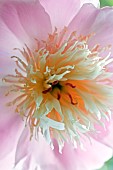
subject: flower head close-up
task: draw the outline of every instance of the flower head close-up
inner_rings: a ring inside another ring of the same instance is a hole
[[[113,134],[112,130],[113,124],[113,33],[113,8],[109,7],[99,8],[99,1],[59,0],[32,0],[27,1],[1,0],[0,4],[0,92],[0,148],[1,170],[35,170],[94,170],[100,168],[106,161],[112,157],[113,139]],[[7,167],[2,162],[8,154],[11,163]]]

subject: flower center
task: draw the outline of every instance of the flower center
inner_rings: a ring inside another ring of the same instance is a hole
[[[107,56],[99,57],[103,54],[103,49],[101,49],[99,45],[95,45],[91,50],[88,46],[88,41],[91,35],[85,36],[77,36],[74,31],[67,39],[66,36],[66,28],[64,28],[59,34],[56,28],[52,35],[49,35],[47,41],[40,41],[36,40],[37,46],[35,50],[30,50],[26,45],[23,50],[17,49],[15,50],[19,50],[23,57],[12,56],[15,60],[18,69],[15,69],[16,75],[7,75],[4,79],[4,81],[11,84],[9,92],[5,95],[7,95],[12,92],[18,94],[16,98],[8,104],[10,106],[16,104],[16,110],[24,119],[29,126],[31,131],[31,135],[33,135],[35,130],[37,132],[41,129],[42,134],[51,145],[52,143],[52,138],[56,138],[59,144],[62,145],[65,140],[69,141],[70,140],[74,143],[80,143],[80,138],[81,134],[87,135],[91,132],[95,132],[95,123],[98,124],[103,125],[101,121],[102,118],[108,119],[112,105],[111,101],[113,100],[113,88],[109,85],[111,73],[108,70],[107,65],[113,61],[113,59],[109,59],[109,53]]]

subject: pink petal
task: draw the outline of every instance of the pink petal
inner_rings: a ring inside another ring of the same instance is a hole
[[[21,45],[19,41],[12,31],[10,30],[9,29],[1,18],[0,16],[0,42],[1,40],[0,47],[0,52],[2,49],[2,51],[6,50],[8,54],[8,50],[10,52],[11,51],[16,47],[21,47]]]
[[[20,56],[20,54],[17,50],[13,50],[14,48],[18,48],[22,49],[24,47],[24,43],[25,43],[31,48],[33,47],[35,42],[35,38],[40,39],[45,39],[51,31],[51,25],[50,20],[48,15],[44,10],[42,6],[38,2],[36,3],[15,2],[10,2],[8,3],[1,3],[0,6],[0,43],[1,41],[0,45],[0,77],[4,77],[6,74],[11,73],[9,74],[14,73],[15,66],[14,62],[11,58],[12,55]]]
[[[15,67],[14,61],[11,58],[12,55],[16,55],[17,53],[18,52],[13,50],[15,46],[17,48],[22,48],[22,47],[19,41],[15,35],[10,31],[1,18],[0,19],[0,43],[1,41],[0,46],[0,62],[1,60],[0,65],[0,77],[2,77],[9,73],[11,73],[12,70],[15,71],[13,70],[15,69],[11,69]]]
[[[5,51],[0,51],[0,77],[1,79],[5,77],[6,75],[10,74],[14,74],[15,72],[16,65],[15,64],[14,60],[12,59],[11,58],[12,55],[9,53]],[[1,80],[0,85],[5,83],[4,82],[4,81]],[[18,54],[16,53],[14,52],[14,54]]]
[[[7,99],[8,98],[4,97],[4,93],[6,89],[7,88],[1,87],[0,88],[0,111],[1,109],[0,118],[0,140],[1,138],[0,143],[0,159],[2,159],[5,155],[6,157],[6,154],[12,151],[12,148],[14,148],[20,133],[21,129],[21,122],[20,117],[16,114],[14,112],[13,108],[10,108],[6,106],[7,100]]]
[[[10,3],[2,3],[0,9],[1,13],[0,18],[0,22],[2,22],[2,28],[4,32],[6,32],[3,34],[1,34],[2,38],[3,36],[5,40],[5,42],[7,38],[9,42],[13,43],[12,39],[10,39],[4,34],[6,33],[8,36],[12,36],[12,34],[14,35],[17,40],[15,41],[20,41],[23,45],[26,41],[26,43],[30,41],[28,36],[23,28],[19,19],[17,10],[15,8],[14,3],[8,2]],[[14,44],[13,48],[15,48],[15,45],[17,44]],[[3,45],[5,46],[9,45],[7,44]],[[6,43],[8,43],[7,41]]]
[[[15,165],[17,165],[20,160],[22,160],[26,155],[27,157],[27,153],[29,155],[30,154],[29,151],[29,141],[30,143],[29,134],[28,136],[29,132],[27,128],[25,128],[21,135],[21,137],[19,139],[17,146],[16,154],[15,161]]]
[[[112,148],[113,148],[113,115],[112,118],[108,123],[106,120],[105,124],[106,128],[105,129],[100,126],[96,126],[97,130],[101,133],[98,133],[98,134],[94,136],[94,134],[92,137],[99,141]]]
[[[21,3],[22,2],[35,2],[37,0],[21,0]],[[5,0],[0,0],[0,2],[8,2]],[[20,0],[13,0],[13,1],[20,1]],[[8,1],[9,2],[10,1],[12,1],[12,0],[9,0]]]
[[[0,169],[3,170],[13,170],[14,166],[14,156],[15,152],[14,151],[12,152],[5,157],[4,159],[0,160]]]
[[[93,5],[89,4],[85,4],[80,10],[73,20],[69,26],[69,30],[70,32],[75,31],[77,31],[77,35],[78,34],[86,35],[91,33],[95,33],[95,36],[94,36],[90,39],[89,44],[91,46],[95,46],[93,45],[99,44],[103,47],[108,45],[112,45],[113,41],[113,18],[112,20],[113,14],[113,9],[109,7],[104,8],[100,9],[96,9]],[[113,46],[111,50],[113,53]]]
[[[69,27],[70,32],[75,31],[77,31],[77,34],[89,34],[89,30],[94,22],[97,15],[98,15],[99,11],[99,10],[95,8],[92,4],[84,4],[81,8],[78,13],[74,18],[70,24]]]
[[[60,28],[58,29],[64,28],[65,25],[66,27],[77,13],[80,7],[80,1],[78,0],[55,0],[57,1],[49,0],[40,0],[40,2],[43,6],[49,15],[52,23],[53,31],[55,27]]]
[[[25,158],[27,156],[31,156],[30,164],[30,168],[33,163],[33,167],[36,164],[41,167],[41,170],[45,170],[45,168],[53,168],[53,170],[54,170],[58,169],[59,165],[58,161],[56,159],[52,150],[40,133],[39,134],[39,140],[36,141],[35,139],[30,140],[30,132],[28,128],[26,127],[21,135],[17,146],[16,153],[15,165],[16,165],[21,162],[21,160]],[[28,168],[29,169],[27,165],[27,161],[24,161],[24,166]],[[34,163],[31,162],[35,161],[34,162]]]
[[[24,163],[22,167],[23,169],[21,170],[29,170],[30,166],[31,156],[27,156],[26,161],[25,159]]]
[[[41,170],[58,170],[58,166],[56,165],[46,165],[42,167],[41,166]],[[62,169],[61,169],[59,170],[64,170]]]
[[[3,3],[1,6],[1,17],[4,22],[11,31],[15,34],[18,39],[24,43],[28,44],[28,41],[32,41],[30,43],[36,38],[41,40],[46,38],[51,31],[51,25],[49,17],[42,7],[38,1],[29,3],[25,2],[15,2]]]
[[[93,139],[92,139],[90,144],[89,141],[85,141],[85,149],[87,150],[81,150],[80,148],[74,149],[71,145],[67,144],[65,144],[62,154],[59,154],[57,145],[55,143],[55,149],[54,151],[56,156],[62,165],[63,165],[64,169],[69,170],[83,170],[83,169],[87,170],[91,170],[96,169],[102,166],[105,161],[112,157],[112,150],[109,148]],[[104,154],[104,158],[103,156]]]
[[[28,156],[25,160],[21,161],[21,162],[15,169],[14,164],[15,151],[14,150],[9,154],[4,158],[5,159],[0,160],[0,166],[1,170],[35,170],[31,167],[29,167],[30,163],[30,156]],[[32,169],[29,169],[30,168]]]
[[[14,33],[10,30],[1,18],[0,16],[0,43],[1,41],[0,46],[0,62],[1,60],[0,65],[0,78],[2,78],[8,74],[14,73],[15,66],[15,62],[11,59],[11,56],[15,55],[16,56],[20,55],[17,50],[12,50],[15,48],[20,48],[20,49],[22,48],[22,44],[21,43]],[[24,37],[23,34],[22,36]],[[15,29],[15,26],[14,27]]]
[[[113,148],[113,120],[112,120],[109,127],[108,128],[108,133],[103,140],[103,144],[104,143],[109,146]]]

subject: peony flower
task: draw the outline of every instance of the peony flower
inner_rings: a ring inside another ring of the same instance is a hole
[[[1,159],[16,148],[15,155],[15,170],[67,170],[92,170],[99,167],[112,156],[112,127],[113,91],[112,56],[113,51],[112,42],[113,31],[112,28],[113,24],[112,20],[113,14],[113,9],[108,7],[101,9],[96,8],[93,4],[87,3],[83,5],[83,1],[69,0],[56,1],[50,0],[34,1],[5,1],[1,1],[0,6],[0,62],[1,85],[0,88],[1,106],[0,121],[0,136],[2,140],[0,141]],[[21,168],[17,166],[21,163]],[[4,165],[3,170],[7,170]]]

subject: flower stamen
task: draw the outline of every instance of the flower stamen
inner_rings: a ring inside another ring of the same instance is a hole
[[[5,82],[10,84],[10,89],[7,94],[11,93],[18,94],[18,95],[13,101],[9,103],[9,106],[16,105],[16,111],[26,122],[29,126],[31,131],[31,136],[33,136],[33,131],[35,130],[38,132],[40,128],[42,133],[47,140],[51,145],[53,138],[59,137],[57,139],[60,144],[61,140],[62,142],[61,146],[65,140],[67,141],[71,140],[73,144],[74,143],[80,144],[80,134],[89,135],[89,132],[95,132],[95,123],[102,125],[101,118],[109,119],[110,110],[112,109],[113,89],[108,82],[110,82],[110,78],[112,74],[107,67],[113,60],[113,59],[109,59],[109,53],[108,56],[99,57],[103,54],[104,55],[103,51],[99,45],[95,45],[92,49],[89,48],[88,43],[89,38],[91,38],[92,34],[85,36],[77,36],[76,32],[72,32],[70,36],[65,40],[65,35],[67,31],[67,27],[59,33],[56,28],[53,34],[49,35],[47,41],[41,41],[37,40],[38,47],[33,51],[28,48],[26,44],[23,50],[18,49],[23,57],[12,56],[11,58],[16,60],[16,64],[15,75],[8,75],[3,79]]]

